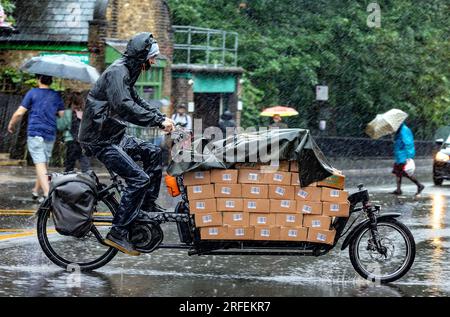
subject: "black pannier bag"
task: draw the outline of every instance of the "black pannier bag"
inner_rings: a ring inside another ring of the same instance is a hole
[[[50,192],[53,209],[52,215],[56,231],[62,235],[71,236],[79,238],[84,237],[90,230],[93,223],[93,216],[94,210],[97,200],[97,178],[93,172],[89,173],[70,173],[66,174],[52,173],[50,188]]]

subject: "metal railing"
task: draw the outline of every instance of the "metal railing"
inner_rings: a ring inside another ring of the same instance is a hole
[[[179,64],[183,63],[190,64],[197,64],[221,66],[237,66],[237,54],[239,42],[237,32],[228,32],[228,31],[188,26],[181,26],[175,25],[173,27],[175,38],[174,51],[175,49],[174,63]],[[185,56],[177,58],[177,50],[185,52]],[[182,37],[185,37],[180,41],[178,39]]]

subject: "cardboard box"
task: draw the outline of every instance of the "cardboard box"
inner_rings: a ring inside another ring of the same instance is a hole
[[[349,195],[347,191],[336,189],[324,187],[323,186],[321,196],[321,200],[325,202],[330,202],[345,203],[348,201],[348,197]]]
[[[280,238],[280,227],[267,226],[265,227],[255,227],[255,233],[254,240],[263,240],[278,241]]]
[[[227,230],[226,240],[253,240],[254,236],[255,228],[253,227],[233,226],[229,226]]]
[[[332,218],[328,216],[304,215],[303,220],[303,227],[311,228],[322,229],[328,230],[331,226]]]
[[[350,215],[350,211],[349,213],[350,208],[350,204],[348,202],[344,203],[323,202],[323,215],[325,216],[338,217],[349,217]]]
[[[291,185],[298,186],[300,186],[299,173],[292,173],[291,171]],[[317,187],[317,182],[313,182],[307,186],[304,187]]]
[[[239,198],[217,198],[217,211],[225,211],[223,212],[232,211],[243,211],[243,199]]]
[[[308,228],[298,227],[281,227],[280,230],[280,236],[279,240],[282,241],[307,241],[308,232]]]
[[[264,182],[268,184],[281,185],[290,185],[291,183],[291,173],[289,172],[275,172],[273,173],[269,172],[263,174],[264,176]]]
[[[294,188],[293,186],[273,185],[268,185],[269,193],[269,198],[272,199],[282,199],[293,200],[294,198]]]
[[[238,175],[238,182],[244,184],[266,184],[265,174],[258,170],[240,169]]]
[[[250,224],[250,215],[249,213],[241,212],[223,212],[222,215],[223,221],[223,225],[236,226],[241,226],[248,227]]]
[[[249,212],[254,213],[252,212],[261,213],[269,213],[270,211],[270,200],[266,199],[244,199],[244,204],[243,208],[244,212]]]
[[[215,169],[211,171],[211,183],[217,183],[236,184],[238,181],[238,170],[233,170],[229,169],[223,170],[217,169]]]
[[[299,172],[298,163],[297,161],[290,161],[290,171],[293,172],[297,172],[297,173]]]
[[[226,226],[218,226],[214,227],[201,227],[200,230],[200,236],[202,240],[221,240],[225,238],[226,238],[228,227]]]
[[[207,185],[195,185],[187,186],[188,197],[190,201],[191,200],[206,199],[214,197],[214,185],[209,184]]]
[[[345,185],[345,176],[338,174],[334,174],[323,180],[319,182],[318,181],[318,186],[323,187],[328,187],[338,189],[344,189]]]
[[[218,212],[209,212],[205,213],[196,213],[195,216],[195,226],[198,227],[219,226],[223,225],[222,224],[222,213]]]
[[[322,213],[322,203],[320,202],[299,201],[297,201],[297,202],[297,211],[304,214],[321,215]]]
[[[336,231],[334,230],[323,230],[319,229],[309,228],[308,231],[308,236],[307,241],[312,242],[323,243],[332,245],[334,242]]]
[[[282,227],[302,227],[303,225],[303,215],[298,213],[296,214],[276,214],[276,225]]]
[[[261,213],[262,214],[257,213],[254,213],[250,214],[250,226],[275,226],[276,224],[276,216],[275,214]]]
[[[271,161],[266,164],[260,166],[259,169],[264,172],[266,173],[283,172],[289,172],[289,161]]]
[[[245,184],[242,184],[242,196],[243,198],[262,199],[267,199],[268,197],[268,185]]]
[[[217,211],[216,204],[216,199],[203,199],[201,200],[193,200],[189,201],[189,205],[190,211],[191,214],[209,212],[213,212]]]
[[[183,175],[183,182],[185,186],[194,185],[202,185],[209,184],[211,183],[210,178],[210,171],[196,171],[192,172],[189,172]]]
[[[241,191],[242,185],[240,184],[215,184],[214,187],[214,196],[217,198],[241,198],[242,196],[242,189]]]
[[[295,213],[297,212],[296,205],[296,201],[294,200],[279,200],[271,199],[270,202],[270,212],[279,213]]]
[[[322,188],[318,187],[305,187],[295,186],[295,199],[299,201],[321,202],[322,192]]]

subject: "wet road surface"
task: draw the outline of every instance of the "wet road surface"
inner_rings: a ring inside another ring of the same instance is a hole
[[[441,187],[432,186],[430,174],[418,175],[428,185],[421,197],[414,197],[415,187],[405,179],[402,196],[396,197],[389,194],[393,189],[394,179],[391,175],[363,177],[355,175],[348,177],[347,188],[351,193],[358,182],[363,181],[370,192],[372,201],[382,206],[382,212],[402,212],[400,220],[411,229],[417,244],[416,260],[410,272],[397,282],[382,286],[362,280],[353,269],[348,256],[348,250],[340,251],[340,244],[328,254],[320,257],[244,256],[188,256],[184,250],[157,250],[153,254],[134,257],[119,254],[106,266],[92,273],[86,274],[67,273],[50,262],[41,251],[34,233],[35,220],[28,213],[37,207],[29,197],[30,182],[17,181],[4,183],[0,195],[0,296],[450,296],[450,251],[450,183],[446,183]],[[164,225],[165,242],[177,242],[176,228],[172,225]],[[161,190],[161,204],[173,209],[174,202]]]

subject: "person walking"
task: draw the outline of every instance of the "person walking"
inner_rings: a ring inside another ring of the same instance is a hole
[[[270,124],[270,128],[275,128],[284,129],[288,128],[288,125],[286,123],[282,122],[282,117],[278,114],[276,114],[272,116],[273,122],[274,123]]]
[[[414,139],[413,134],[409,127],[404,123],[402,123],[397,131],[396,131],[394,139],[394,157],[395,161],[392,173],[396,175],[396,179],[397,189],[391,193],[395,195],[402,195],[401,185],[403,176],[409,179],[415,184],[417,185],[417,190],[416,195],[419,195],[424,190],[424,185],[419,182],[412,172],[408,173],[405,170],[406,165],[408,162],[408,160],[413,160],[415,156],[415,152]]]
[[[233,133],[235,132],[234,129],[236,127],[236,123],[233,119],[233,117],[232,113],[228,110],[227,110],[221,115],[219,123],[219,127],[222,131],[224,137],[226,137],[227,133],[227,129],[233,129]]]
[[[48,166],[56,138],[57,126],[57,116],[62,117],[64,113],[64,103],[59,93],[50,88],[52,81],[52,76],[37,75],[38,83],[38,88],[34,88],[27,92],[20,105],[13,115],[8,125],[8,131],[14,134],[15,126],[28,111],[27,147],[36,169],[37,180],[31,194],[34,200],[39,198],[39,190],[42,189],[44,198],[48,196],[49,190],[49,185],[47,173]]]
[[[187,108],[185,104],[179,104],[176,111],[172,116],[172,120],[174,121],[176,127],[181,127],[188,131],[192,131],[192,120],[191,116],[187,113]]]
[[[82,149],[78,140],[78,134],[84,108],[84,101],[80,92],[72,92],[68,99],[70,108],[64,111],[63,117],[57,119],[57,127],[59,131],[63,131],[63,136],[66,149],[66,154],[64,162],[65,172],[70,172],[74,170],[77,161],[79,161],[81,170],[83,172],[90,170],[90,160],[87,156],[83,154]]]

